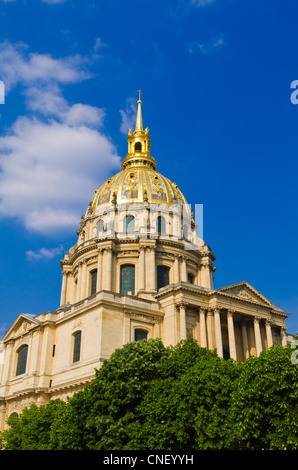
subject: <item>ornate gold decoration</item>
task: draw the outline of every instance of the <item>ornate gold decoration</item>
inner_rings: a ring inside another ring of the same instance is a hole
[[[129,192],[137,189],[136,182],[137,184],[137,179],[138,175],[136,170],[130,172],[127,178],[128,182],[127,187],[126,185],[125,190]]]
[[[156,172],[152,171],[150,172],[151,178],[151,179],[153,186],[153,190],[159,194],[163,193],[164,191],[162,185],[163,184],[161,180],[158,176]]]

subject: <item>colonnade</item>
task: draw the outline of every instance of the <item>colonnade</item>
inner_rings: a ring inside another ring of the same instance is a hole
[[[114,270],[116,266],[115,260],[117,251],[117,262],[121,261],[122,253],[125,257],[125,250],[116,250],[112,243],[108,246],[99,246],[97,250],[97,255],[91,258],[87,258],[79,261],[76,266],[67,265],[63,267],[62,276],[62,284],[60,305],[67,303],[75,303],[82,300],[90,295],[90,266],[97,270],[96,292],[103,290],[112,291],[116,291],[117,282],[114,281],[116,274]],[[156,291],[156,251],[157,249],[155,240],[144,240],[139,243],[138,250],[138,259],[127,257],[128,262],[136,265],[136,284],[135,292],[142,291]],[[188,259],[185,254],[175,253],[167,264],[170,268],[170,283],[188,282]],[[194,279],[194,284],[204,287],[210,288],[210,263],[208,263],[208,272],[206,272],[206,262],[203,262],[201,271],[200,268],[197,273],[193,269]]]
[[[262,341],[261,328],[260,326],[261,322],[265,323],[265,332],[266,336],[265,341],[267,350],[273,345],[272,324],[271,320],[257,315],[242,315],[233,310],[217,308],[199,308],[199,329],[198,333],[200,346],[210,349],[217,349],[217,353],[220,357],[224,357],[223,329],[227,329],[229,357],[236,360],[248,359],[254,350],[254,355],[259,356],[264,349],[264,341]],[[183,302],[176,305],[176,308],[179,313],[180,335],[180,340],[186,339],[187,335],[186,329],[187,315],[187,304]],[[285,328],[276,325],[280,332],[280,342],[284,347],[287,343]],[[235,332],[235,313],[239,318],[236,326],[240,326],[241,334],[238,338],[238,345]],[[226,313],[226,321],[222,319]],[[253,330],[249,327],[253,324]]]

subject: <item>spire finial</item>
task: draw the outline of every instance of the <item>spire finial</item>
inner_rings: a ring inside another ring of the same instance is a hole
[[[141,89],[136,91],[139,93],[139,101],[141,101],[141,94],[143,94],[141,91]]]
[[[142,113],[141,108],[142,101],[141,100],[141,94],[142,94],[141,90],[137,90],[139,94],[138,106],[137,115],[136,124],[136,128],[135,130],[143,131]]]

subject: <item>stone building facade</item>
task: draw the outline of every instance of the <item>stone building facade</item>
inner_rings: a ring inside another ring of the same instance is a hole
[[[128,153],[122,163],[122,170],[97,189],[80,224],[77,242],[61,260],[62,276],[61,303],[59,309],[35,316],[21,314],[2,338],[0,345],[0,430],[5,428],[6,418],[32,403],[43,404],[54,398],[64,399],[86,386],[94,377],[94,372],[115,350],[128,342],[146,338],[161,338],[165,345],[174,345],[191,334],[203,348],[216,349],[219,356],[243,361],[251,355],[258,355],[272,344],[287,344],[286,323],[288,315],[245,281],[214,290],[213,283],[215,256],[209,246],[199,237],[197,221],[177,185],[156,171],[156,161],[150,152],[150,138],[147,129],[143,129],[141,102],[139,98],[135,132],[128,131]]]

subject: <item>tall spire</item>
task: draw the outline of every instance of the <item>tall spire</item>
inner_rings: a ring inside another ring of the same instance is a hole
[[[142,111],[141,108],[142,101],[141,100],[141,94],[142,94],[141,90],[138,90],[139,95],[138,106],[136,122],[136,126],[135,130],[138,131],[143,131]]]
[[[142,105],[141,97],[142,91],[138,90],[139,95],[137,116],[136,121],[136,127],[134,132],[130,129],[127,137],[128,141],[128,152],[126,156],[122,162],[122,169],[130,168],[135,167],[144,167],[155,170],[156,168],[156,163],[155,158],[150,155],[150,149],[151,147],[148,126],[144,131],[143,126],[141,103]]]

